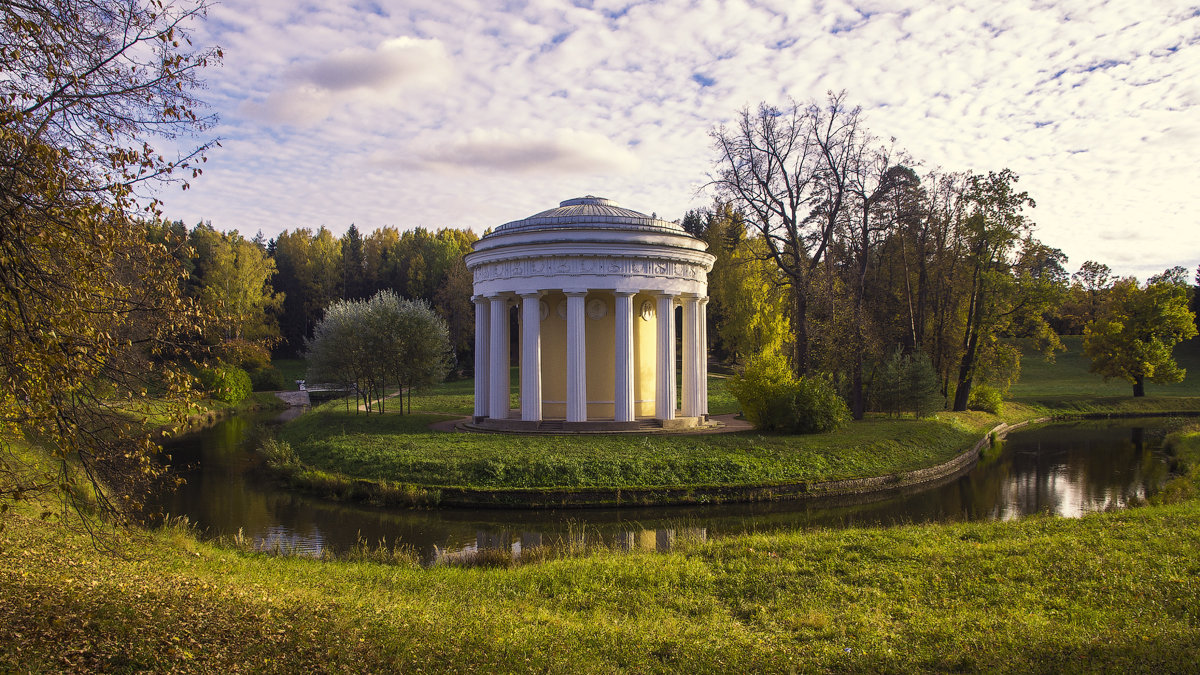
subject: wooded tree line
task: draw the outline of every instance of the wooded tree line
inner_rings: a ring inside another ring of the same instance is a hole
[[[178,221],[152,227],[151,237],[166,246],[184,273],[181,291],[214,319],[215,330],[203,335],[202,344],[224,362],[247,370],[252,376],[268,368],[271,355],[301,356],[328,309],[337,302],[365,299],[385,290],[407,299],[426,301],[446,323],[454,347],[468,362],[473,344],[472,284],[463,257],[477,237],[471,230],[445,228],[435,231],[416,228],[402,232],[392,226],[377,229],[364,237],[354,225],[338,238],[328,228],[286,230],[270,241],[260,234],[248,240],[237,231],[221,232],[205,221],[190,229]]]
[[[383,290],[389,290],[406,299],[427,301],[447,324],[448,334],[459,363],[471,363],[474,332],[472,294],[474,284],[463,259],[478,236],[467,229],[442,228],[435,231],[419,227],[402,231],[390,226],[377,229],[364,236],[353,224],[341,237],[335,237],[327,228],[286,230],[267,243],[265,249],[278,270],[272,285],[283,297],[278,319],[281,340],[276,348],[277,354],[298,355],[304,350],[306,340],[333,301],[366,299]]]
[[[1061,348],[1060,332],[1081,333],[1114,307],[1107,298],[1120,289],[1138,286],[1134,280],[1112,280],[1104,265],[1090,261],[1069,276],[1064,253],[1037,240],[1028,212],[1035,200],[1018,188],[1019,176],[1007,169],[982,173],[917,170],[918,161],[869,134],[860,109],[847,105],[844,94],[831,94],[826,100],[742,110],[735,123],[712,131],[717,160],[710,184],[720,196],[712,209],[687,214],[683,226],[707,241],[717,260],[710,278],[710,336],[716,357],[753,359],[785,349],[797,376],[820,372],[833,378],[859,419],[868,408],[884,409],[881,382],[893,353],[917,354],[935,370],[940,391],[955,411],[967,408],[977,387],[1004,392],[1020,373],[1020,344],[1050,355]],[[1175,270],[1149,284],[1166,283],[1183,294],[1172,301],[1186,312],[1190,292],[1185,273]],[[1188,334],[1180,325],[1171,335],[1184,340]],[[1159,368],[1162,378],[1172,378],[1171,368]]]

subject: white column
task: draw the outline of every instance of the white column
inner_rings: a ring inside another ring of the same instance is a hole
[[[489,377],[489,416],[494,419],[506,419],[509,412],[509,389],[510,385],[509,364],[509,317],[506,297],[501,295],[490,296],[490,343],[489,358],[490,362]]]
[[[542,400],[540,370],[540,326],[541,322],[539,293],[520,294],[522,306],[520,375],[521,391],[521,418],[525,421],[541,421]]]
[[[632,314],[633,310],[632,299],[635,292],[625,291],[616,291],[614,348],[615,384],[614,419],[618,422],[634,421],[633,319]]]
[[[564,291],[567,297],[567,398],[566,421],[571,422],[582,422],[587,420],[586,374],[586,347],[585,302],[586,291]]]
[[[674,420],[675,404],[675,354],[673,296],[665,293],[656,295],[657,338],[656,361],[656,418],[663,420]]]
[[[709,301],[708,297],[700,298],[698,309],[698,320],[700,336],[699,341],[699,346],[701,393],[701,414],[706,416],[709,414],[708,403],[707,342],[707,305]]]
[[[484,296],[473,296],[475,311],[475,365],[474,372],[475,380],[474,415],[476,419],[488,416],[490,412],[488,402],[489,398],[489,350],[490,346],[489,327],[489,302]]]
[[[684,417],[698,417],[701,413],[701,403],[698,348],[699,344],[699,333],[697,321],[698,315],[698,299],[694,296],[687,296],[682,299],[683,309],[683,355],[682,360],[683,372],[682,413]]]

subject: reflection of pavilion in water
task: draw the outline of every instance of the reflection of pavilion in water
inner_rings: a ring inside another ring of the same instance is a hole
[[[450,562],[470,555],[482,550],[508,551],[515,559],[524,551],[545,547],[551,547],[580,550],[596,546],[608,547],[621,552],[645,551],[668,552],[680,541],[703,542],[707,540],[707,528],[684,528],[626,530],[603,534],[598,531],[574,531],[561,535],[549,535],[539,532],[522,532],[477,530],[474,543],[455,550],[436,549],[433,559],[425,562],[429,563]]]
[[[396,509],[323,501],[290,491],[252,471],[259,461],[242,446],[250,425],[248,418],[238,417],[170,442],[168,450],[188,481],[155,505],[167,514],[186,517],[209,536],[232,537],[239,533],[260,548],[320,556],[325,551],[341,553],[361,544],[411,547],[425,565],[461,551],[504,550],[516,555],[543,546],[578,551],[603,547],[613,551],[671,550],[678,541],[713,539],[749,531],[766,532],[816,527],[883,526],[907,523],[1002,519],[1044,511],[1068,515],[1120,506],[1152,493],[1170,478],[1167,461],[1156,450],[1171,426],[1161,419],[1063,423],[1012,433],[1001,448],[963,476],[896,494],[874,493],[829,501],[761,503],[554,511],[548,510]]]

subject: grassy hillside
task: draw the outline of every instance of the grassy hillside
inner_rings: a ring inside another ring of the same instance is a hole
[[[1119,406],[1135,406],[1139,403],[1132,400],[1132,386],[1123,380],[1113,379],[1106,383],[1101,376],[1089,372],[1090,363],[1082,349],[1082,337],[1068,336],[1062,339],[1067,351],[1058,353],[1052,363],[1035,353],[1027,353],[1022,359],[1020,380],[1012,387],[1011,394],[1014,401],[1054,408],[1062,408],[1066,411],[1109,405]],[[1188,372],[1182,383],[1167,385],[1146,384],[1147,399],[1176,399],[1186,397],[1200,397],[1200,337],[1178,345],[1175,350],[1176,359]],[[1189,410],[1196,409],[1189,404],[1177,403]]]
[[[1023,357],[1020,381],[1012,387],[1012,394],[1018,401],[1039,397],[1066,396],[1131,396],[1132,386],[1123,380],[1115,379],[1105,383],[1102,377],[1089,371],[1090,362],[1084,354],[1081,336],[1067,336],[1062,339],[1067,351],[1057,353],[1054,362],[1050,363],[1037,354],[1027,354]],[[1147,396],[1200,396],[1200,337],[1177,345],[1175,355],[1179,364],[1187,370],[1187,376],[1182,383],[1167,385],[1158,385],[1146,382]]]

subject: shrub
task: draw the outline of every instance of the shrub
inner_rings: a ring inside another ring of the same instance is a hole
[[[1002,407],[1002,395],[1000,391],[995,388],[985,384],[978,384],[972,388],[968,403],[968,409],[985,411],[995,414],[1000,414]]]
[[[264,457],[268,465],[274,468],[294,468],[300,466],[300,461],[289,443],[272,438],[266,438],[259,447],[259,451]]]
[[[796,383],[792,401],[792,431],[796,433],[822,433],[835,430],[846,425],[850,418],[850,411],[844,400],[838,395],[833,385],[821,376],[810,376],[801,379]]]
[[[218,401],[231,405],[235,405],[245,399],[251,391],[251,381],[249,375],[243,370],[234,366],[226,365],[220,365],[214,368],[204,368],[199,371],[199,379],[204,391]]]
[[[766,353],[753,359],[742,373],[731,375],[727,381],[727,387],[739,403],[744,417],[757,428],[764,429],[774,428],[777,417],[781,416],[780,406],[795,385],[796,381],[786,361],[778,354]]]
[[[728,387],[737,399],[747,420],[760,430],[796,433],[819,433],[831,431],[845,425],[850,419],[849,409],[830,382],[822,377],[814,376],[798,379],[793,376],[783,357],[766,353],[750,363],[744,373],[729,377]]]
[[[282,373],[271,365],[266,367],[251,371],[249,374],[253,391],[257,392],[262,391],[277,391],[286,389]]]

